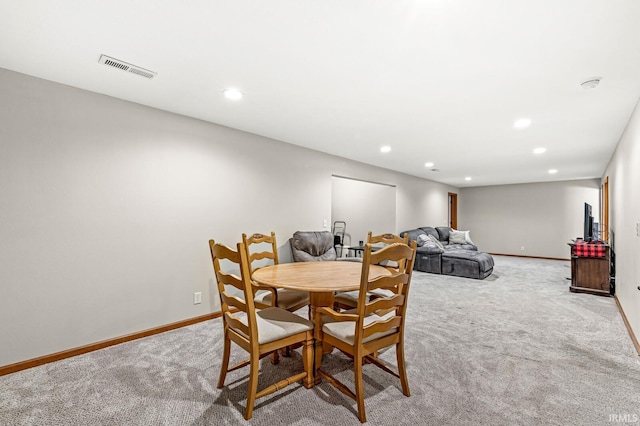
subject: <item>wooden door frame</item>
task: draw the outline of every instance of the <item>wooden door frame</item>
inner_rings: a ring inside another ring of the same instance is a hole
[[[458,194],[449,192],[448,195],[448,214],[449,226],[454,229],[457,229],[457,200]]]
[[[601,237],[604,241],[609,242],[609,177],[606,175],[604,183],[602,186],[602,209],[603,209],[601,217]]]

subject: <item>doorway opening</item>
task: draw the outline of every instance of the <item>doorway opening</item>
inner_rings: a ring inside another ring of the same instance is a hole
[[[396,189],[395,185],[367,181],[346,177],[332,175],[331,212],[331,220],[334,225],[339,222],[346,230],[341,231],[342,247],[360,245],[360,242],[366,242],[369,230],[375,235],[386,233],[396,233]]]
[[[457,194],[448,192],[448,218],[449,226],[454,229],[457,229]]]

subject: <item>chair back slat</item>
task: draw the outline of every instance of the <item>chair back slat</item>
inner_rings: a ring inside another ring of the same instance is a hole
[[[270,236],[268,236],[264,234],[258,233],[254,233],[251,237],[247,238],[246,239],[246,234],[243,234],[243,243],[247,244],[247,243],[251,244],[264,243],[273,243],[274,239],[274,233],[272,232]]]
[[[269,251],[263,251],[261,252],[255,252],[250,254],[249,259],[251,263],[255,261],[266,259],[273,260],[274,258],[273,253]]]
[[[379,297],[366,304],[365,311],[365,315],[378,312],[378,311],[383,310],[395,309],[400,306],[404,305],[405,296],[402,294],[396,294],[391,297]]]
[[[399,285],[403,285],[407,283],[409,279],[408,275],[404,273],[397,273],[397,272],[390,276],[381,276],[370,281],[368,283],[367,287],[369,291],[377,289],[392,289]]]
[[[395,243],[408,244],[408,235],[405,235],[405,237],[402,237],[389,233],[373,236],[371,230],[368,233],[368,238],[367,242],[371,244],[383,243],[387,245]]]
[[[251,336],[251,332],[249,327],[245,323],[241,322],[239,318],[228,312],[225,315],[225,320],[231,328],[240,332],[246,336]]]
[[[383,333],[393,329],[399,330],[402,324],[402,317],[398,316],[394,316],[386,320],[376,322],[368,326],[364,327],[362,337],[364,339],[376,333]]]
[[[221,294],[221,300],[229,306],[229,307],[233,307],[237,309],[242,312],[246,312],[247,310],[245,301],[241,299],[237,296],[229,294],[225,292]]]
[[[243,291],[243,286],[242,279],[236,275],[232,273],[227,273],[219,270],[216,274],[216,279],[224,285],[229,285],[234,287],[239,290]]]

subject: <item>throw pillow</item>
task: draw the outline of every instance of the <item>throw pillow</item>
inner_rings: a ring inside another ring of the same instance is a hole
[[[425,234],[419,234],[417,238],[417,245],[421,247],[425,245],[429,240],[430,242],[429,236]]]
[[[436,237],[432,235],[428,235],[429,238],[438,248],[443,249],[444,249],[443,245],[442,244]]]
[[[465,231],[463,231],[451,230],[451,231],[449,235],[449,243],[452,244],[466,244]]]
[[[465,240],[467,244],[470,244],[475,245],[471,239],[470,238],[470,231],[464,231],[465,233]]]

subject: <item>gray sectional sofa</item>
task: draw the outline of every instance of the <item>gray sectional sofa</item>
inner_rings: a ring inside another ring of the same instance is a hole
[[[418,245],[416,260],[414,264],[414,269],[419,271],[479,279],[484,279],[492,273],[494,264],[493,258],[487,253],[479,252],[477,247],[470,239],[467,232],[466,238],[458,232],[452,233],[452,227],[421,227],[416,229],[401,232],[399,236],[409,235],[409,241],[417,241]]]

